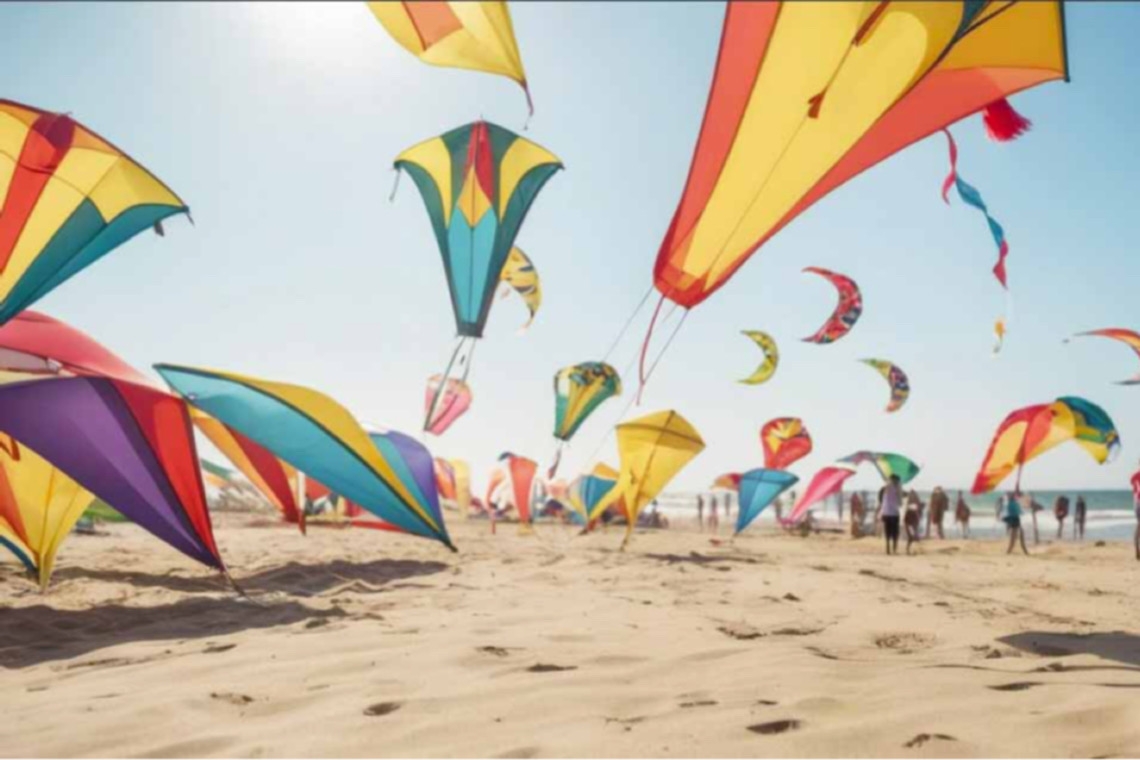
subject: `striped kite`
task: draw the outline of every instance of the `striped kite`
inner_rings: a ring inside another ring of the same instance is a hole
[[[541,305],[542,299],[541,281],[536,269],[527,255],[516,246],[512,248],[500,274],[500,278],[504,285],[500,298],[508,296],[512,289],[520,296],[529,312],[529,319],[523,326],[520,332],[528,329],[533,322],[536,314]]]
[[[162,220],[189,210],[170,189],[122,151],[67,116],[0,99],[0,325],[9,320],[79,272],[142,231],[153,229],[162,236]]]
[[[425,419],[424,430],[433,435],[440,436],[461,416],[469,409],[473,399],[472,391],[465,381],[455,378],[449,378],[444,384],[442,375],[437,374],[430,377],[425,392]]]
[[[1120,328],[1107,328],[1079,333],[1073,337],[1096,336],[1114,339],[1123,343],[1131,348],[1140,357],[1140,334],[1131,330]],[[1119,385],[1135,385],[1140,384],[1140,373],[1132,378],[1118,382]]]
[[[812,336],[802,339],[806,342],[821,344],[830,344],[847,335],[861,316],[863,309],[862,295],[856,283],[849,277],[818,267],[807,267],[803,271],[820,275],[829,281],[837,290],[839,299],[836,307],[830,317]]]
[[[622,392],[621,380],[616,370],[610,365],[603,362],[584,362],[560,369],[554,376],[555,416],[553,435],[559,442],[555,460],[548,473],[548,478],[554,477],[561,455],[563,444],[569,441],[588,417],[603,403],[613,397],[620,396]]]
[[[881,359],[862,359],[861,362],[874,368],[888,383],[890,387],[890,399],[885,411],[891,413],[901,409],[908,399],[910,392],[909,380],[905,372],[895,364]]]

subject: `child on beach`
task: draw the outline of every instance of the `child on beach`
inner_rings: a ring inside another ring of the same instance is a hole
[[[1015,543],[1019,538],[1023,554],[1029,555],[1021,522],[1022,509],[1020,503],[1022,496],[1019,492],[1011,492],[1006,500],[1005,513],[1002,520],[1006,523],[1010,539],[1006,554],[1012,553]]]
[[[957,496],[957,501],[955,511],[955,520],[959,527],[960,534],[962,538],[969,538],[969,523],[971,515],[971,509],[965,501],[961,490],[959,490]]]
[[[879,493],[879,509],[886,539],[886,551],[888,555],[897,553],[899,534],[900,510],[902,501],[901,484],[897,475],[892,475],[888,483]]]
[[[1073,534],[1074,540],[1079,540],[1083,541],[1087,514],[1087,505],[1082,495],[1078,495],[1075,502],[1073,528]]]

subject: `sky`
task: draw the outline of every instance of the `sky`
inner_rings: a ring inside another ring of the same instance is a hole
[[[69,114],[127,151],[182,196],[194,218],[168,220],[164,238],[144,233],[49,295],[35,307],[84,330],[140,368],[164,361],[215,368],[320,388],[366,421],[416,434],[422,422],[424,380],[443,369],[454,344],[454,324],[438,249],[416,187],[405,178],[392,202],[392,159],[408,146],[481,117],[521,133],[528,116],[523,92],[506,78],[424,65],[396,44],[362,3],[99,3],[0,4],[1,97]],[[1071,83],[1051,83],[1014,97],[1014,105],[1035,122],[1031,133],[1008,145],[990,143],[977,116],[955,125],[961,175],[979,189],[1008,234],[1014,315],[1004,352],[992,356],[992,325],[1005,300],[990,272],[996,254],[982,216],[958,202],[946,207],[938,195],[948,164],[945,140],[938,134],[905,150],[829,195],[768,242],[722,290],[690,313],[630,416],[676,408],[700,431],[708,446],[675,480],[673,489],[703,490],[718,474],[762,465],[758,428],[773,416],[801,415],[815,439],[815,452],[793,468],[802,478],[857,448],[898,451],[924,465],[916,487],[968,487],[1003,416],[1019,407],[1077,394],[1102,405],[1116,421],[1125,449],[1117,462],[1099,467],[1076,447],[1062,447],[1028,468],[1024,484],[1034,488],[1125,488],[1140,452],[1140,390],[1111,384],[1140,370],[1131,351],[1108,340],[1061,341],[1074,332],[1103,327],[1140,328],[1136,143],[1139,4],[1070,3],[1066,11]],[[536,109],[525,135],[561,157],[566,167],[541,191],[517,239],[543,277],[544,304],[530,331],[519,334],[527,312],[514,296],[495,304],[470,377],[475,403],[444,437],[426,441],[435,455],[470,460],[477,491],[499,453],[508,450],[548,463],[554,454],[552,376],[559,367],[602,357],[651,284],[653,262],[682,190],[705,105],[723,19],[722,3],[527,3],[510,6]],[[821,266],[853,276],[864,292],[865,314],[850,335],[829,347],[802,343],[833,310],[835,291],[804,266]],[[634,371],[625,377],[625,396],[602,407],[580,430],[563,458],[562,474],[573,475],[597,457],[617,464],[612,429],[637,386]],[[743,329],[763,329],[777,338],[783,359],[775,378],[760,387],[738,384],[762,359]],[[889,389],[861,357],[893,360],[909,374],[913,393],[901,412],[884,414]],[[646,308],[610,358],[620,372],[628,367],[648,324]],[[874,476],[861,473],[852,485],[870,486]]]

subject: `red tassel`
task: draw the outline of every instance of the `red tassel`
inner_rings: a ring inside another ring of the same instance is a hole
[[[1002,98],[987,105],[983,112],[983,118],[987,133],[992,140],[999,142],[1007,142],[1017,138],[1029,130],[1032,125],[1031,121],[1016,111],[1006,99]]]

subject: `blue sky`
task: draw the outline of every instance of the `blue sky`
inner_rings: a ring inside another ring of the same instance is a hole
[[[508,79],[425,66],[390,39],[363,4],[68,4],[0,4],[2,96],[71,115],[130,152],[188,201],[196,224],[172,219],[165,238],[144,234],[56,291],[36,307],[84,329],[139,367],[162,361],[208,366],[321,388],[365,419],[414,433],[420,427],[424,379],[444,367],[455,332],[438,251],[414,184],[405,180],[391,204],[392,158],[407,146],[481,116],[520,132],[526,120],[525,99]],[[937,196],[948,162],[941,136],[917,144],[831,194],[764,246],[724,289],[691,313],[633,414],[675,407],[701,431],[709,447],[676,481],[677,488],[704,488],[717,473],[761,464],[757,430],[771,416],[800,415],[816,438],[816,452],[794,468],[802,476],[857,448],[894,449],[926,465],[917,485],[968,485],[1001,418],[1014,408],[1073,393],[1100,403],[1116,419],[1125,454],[1113,465],[1098,467],[1079,450],[1058,450],[1027,471],[1030,487],[1124,488],[1140,454],[1140,390],[1110,384],[1137,372],[1136,358],[1119,344],[1093,339],[1061,344],[1074,331],[1110,326],[1139,328],[1136,187],[1140,161],[1133,132],[1140,115],[1140,89],[1135,86],[1140,5],[1081,3],[1067,9],[1072,83],[1046,85],[1014,99],[1035,129],[1015,144],[992,145],[976,117],[956,126],[962,176],[979,188],[1009,237],[1015,316],[1004,353],[991,357],[991,324],[1004,302],[990,271],[996,254],[980,214]],[[529,333],[516,335],[526,313],[517,298],[496,303],[471,376],[476,403],[444,438],[428,441],[435,454],[470,459],[479,488],[496,454],[507,449],[547,462],[553,453],[551,376],[560,366],[601,357],[651,282],[653,262],[684,183],[715,60],[724,6],[713,3],[516,3],[511,10],[537,108],[526,135],[560,156],[567,167],[541,193],[517,239],[542,274],[546,303]],[[865,294],[865,315],[848,338],[826,347],[801,343],[830,313],[835,295],[824,281],[799,271],[813,264],[855,277]],[[564,460],[565,475],[585,465],[626,403],[605,405],[580,431]],[[775,379],[757,388],[736,384],[761,358],[741,329],[764,329],[776,337],[784,356]],[[901,413],[885,415],[886,384],[858,357],[893,359],[910,374],[913,395]],[[621,371],[646,330],[646,312],[613,356]],[[600,455],[617,463],[612,435]]]

